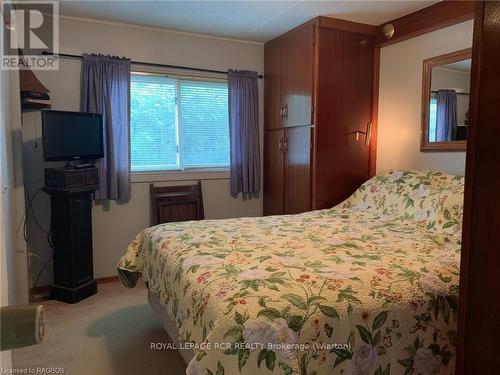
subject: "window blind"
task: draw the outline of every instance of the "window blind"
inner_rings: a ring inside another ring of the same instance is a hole
[[[196,167],[225,166],[229,165],[229,140],[228,107],[228,92],[227,83],[192,81],[180,81],[180,100],[179,104],[180,122],[179,126],[180,130],[182,161],[184,167]]]
[[[178,162],[177,147],[178,143],[176,97],[176,81],[162,76],[153,76],[133,75],[131,81],[131,159],[132,171],[139,171],[173,169],[177,168]]]
[[[228,87],[226,82],[205,81],[170,78],[162,76],[133,74],[131,78],[131,158],[133,171],[147,171],[229,166],[229,161]]]

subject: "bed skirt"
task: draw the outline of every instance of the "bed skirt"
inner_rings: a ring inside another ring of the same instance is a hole
[[[178,339],[178,330],[175,322],[169,316],[169,314],[165,305],[161,303],[157,295],[149,290],[148,291],[148,300],[151,307],[160,321],[162,325],[168,334],[171,340],[171,342],[175,344],[178,349],[180,347],[180,343]],[[195,356],[194,351],[187,349],[178,350],[187,365]]]

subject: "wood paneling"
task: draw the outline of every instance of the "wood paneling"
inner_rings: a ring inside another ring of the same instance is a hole
[[[500,132],[499,126],[500,122],[500,60],[497,55],[500,50],[500,1],[477,2],[473,46],[471,99],[470,108],[470,130],[467,145],[465,184],[465,195],[461,263],[456,374],[461,375],[498,373],[498,360],[496,356],[500,334],[500,325],[497,320],[500,313],[500,283],[498,278],[500,261],[500,150],[498,143]]]
[[[281,49],[281,39],[277,39],[265,44],[264,51],[266,57],[264,67],[265,71],[264,78],[265,82],[264,87],[264,95],[265,99],[264,106],[264,119],[265,129],[274,129],[282,127],[280,112],[281,108],[281,77],[280,73]]]
[[[331,28],[336,30],[349,32],[361,34],[372,35],[374,36],[379,32],[376,26],[369,25],[330,17],[324,16],[319,16],[318,19],[318,23],[320,27]]]
[[[347,141],[339,146],[340,154],[344,162],[339,165],[338,173],[342,176],[342,186],[338,187],[334,204],[337,204],[349,197],[353,192],[367,180],[369,173],[369,146],[365,145],[365,140],[363,135],[358,142],[352,133],[358,130],[366,132],[368,124],[372,119],[372,98],[374,46],[373,37],[365,35],[350,33],[344,33],[342,97],[342,127],[347,137]]]
[[[311,148],[311,126],[303,126],[301,127],[294,127],[285,129],[285,140],[284,147],[285,151],[284,196],[284,214],[294,214],[304,212],[310,210],[310,170]]]
[[[283,182],[284,176],[284,131],[282,130],[265,131],[264,142],[264,200],[263,211],[264,215],[274,215],[283,214],[284,210],[284,186]]]
[[[295,29],[283,36],[281,52],[281,100],[284,111],[283,116],[283,123],[284,127],[309,125],[312,123],[311,112],[313,80],[313,33],[314,25],[309,23],[299,28]]]
[[[384,46],[392,44],[448,26],[474,18],[474,1],[443,1],[433,5],[422,9],[418,11],[391,21],[385,23],[377,28],[376,44],[380,46]],[[383,26],[388,23],[393,24],[395,31],[392,39],[386,40],[382,31]]]
[[[318,28],[318,46],[320,58],[318,72],[317,113],[317,122],[314,129],[315,151],[314,155],[315,163],[314,179],[312,183],[314,192],[313,209],[331,207],[331,189],[335,184],[336,177],[332,171],[336,166],[333,162],[336,158],[336,141],[342,137],[339,125],[341,121],[342,75],[343,60],[338,51],[343,51],[343,32],[327,28]]]
[[[373,38],[366,35],[346,32],[320,27],[319,48],[320,57],[318,85],[318,123],[315,128],[315,140],[316,144],[315,157],[315,179],[312,184],[315,191],[314,209],[329,208],[344,200],[367,179],[369,166],[369,147],[365,146],[363,140],[357,141],[352,133],[357,130],[366,131],[367,123],[371,121],[373,61]]]
[[[372,132],[370,144],[369,155],[369,165],[368,178],[374,177],[376,173],[377,145],[378,127],[378,118],[379,96],[380,68],[380,47],[375,46],[374,50],[373,61],[373,74],[372,97],[371,117],[372,125]]]

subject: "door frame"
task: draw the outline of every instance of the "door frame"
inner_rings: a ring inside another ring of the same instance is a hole
[[[500,313],[500,207],[500,148],[498,144],[500,133],[500,112],[497,107],[500,102],[500,60],[497,53],[500,48],[500,36],[498,15],[500,11],[500,1],[477,1],[476,6],[474,28],[471,80],[470,129],[467,144],[461,261],[458,319],[458,336],[455,374],[459,375],[478,374],[492,374],[498,372],[498,361],[495,351],[499,347],[500,325],[497,320]]]

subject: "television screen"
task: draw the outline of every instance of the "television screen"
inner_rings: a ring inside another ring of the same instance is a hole
[[[73,160],[82,159],[86,160],[103,158],[103,134],[102,115],[90,113],[43,110],[42,115],[43,154],[46,161],[67,160]]]

